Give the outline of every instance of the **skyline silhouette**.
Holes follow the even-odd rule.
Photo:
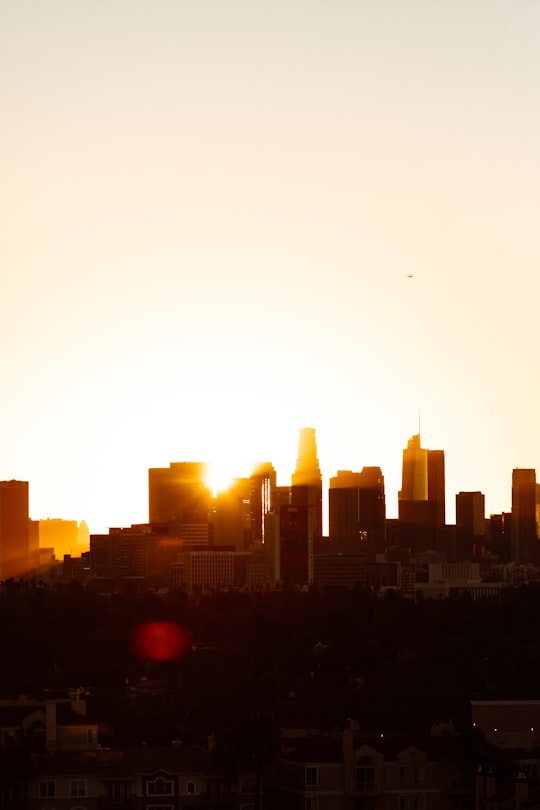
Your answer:
[[[385,476],[383,467],[370,465],[358,465],[350,470],[340,466],[331,476],[324,476],[321,471],[318,450],[318,437],[315,427],[299,428],[298,450],[295,466],[287,481],[278,479],[272,460],[252,460],[245,475],[234,475],[234,461],[214,466],[211,460],[171,462],[166,468],[148,468],[147,504],[145,520],[131,519],[121,525],[125,527],[136,524],[164,522],[171,519],[170,505],[182,497],[178,482],[182,481],[200,488],[199,501],[189,507],[196,522],[207,509],[207,502],[235,489],[239,481],[272,481],[272,489],[308,490],[312,487],[322,493],[322,499],[317,507],[316,501],[321,495],[307,496],[314,509],[320,510],[318,534],[328,534],[330,489],[356,486],[356,480],[382,477],[385,501],[384,512],[386,518],[408,521],[411,515],[418,521],[417,504],[424,505],[435,524],[442,526],[455,524],[458,495],[481,495],[484,518],[509,513],[516,508],[514,486],[521,478],[528,483],[536,480],[534,468],[513,467],[509,475],[509,498],[512,507],[495,512],[487,511],[485,495],[478,487],[468,490],[461,488],[452,494],[445,480],[446,455],[444,450],[433,450],[423,447],[420,433],[413,434],[401,451],[401,483],[397,492],[390,492],[384,485]],[[75,539],[82,525],[84,533],[88,532],[88,521],[83,515],[74,520],[59,515],[54,518],[32,515],[28,505],[29,518],[43,525],[44,537],[49,532],[73,537],[67,544],[64,538],[65,553],[69,553],[69,543],[76,549],[79,541]],[[9,479],[1,483],[8,489],[18,484],[25,484],[27,504],[32,482]],[[265,495],[267,507],[270,503],[270,489]],[[105,529],[120,527],[111,523]],[[394,501],[395,509],[387,508]],[[90,534],[99,534],[90,527]],[[225,468],[232,472],[224,476]],[[446,512],[450,513],[452,519],[447,519]]]
[[[536,303],[540,295],[538,252],[540,5],[533,3],[426,4],[423,0],[248,2],[127,2],[84,4],[0,0],[2,155],[0,276],[2,281],[0,479],[30,480],[31,514],[87,518],[92,530],[146,519],[145,469],[167,465],[171,459],[207,459],[245,475],[251,459],[272,459],[282,482],[294,471],[297,425],[317,426],[321,469],[326,480],[341,468],[382,467],[389,494],[400,490],[402,440],[414,432],[419,408],[425,446],[445,448],[448,492],[482,490],[488,513],[509,510],[511,469],[540,467],[540,428],[536,399]],[[397,502],[389,496],[388,512],[397,514]]]

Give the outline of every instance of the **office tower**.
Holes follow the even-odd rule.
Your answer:
[[[315,512],[307,505],[292,504],[281,506],[279,512],[279,552],[280,574],[281,579],[287,586],[302,586],[313,583],[314,543],[314,518]]]
[[[536,481],[536,471],[532,469],[525,469],[515,468],[512,473],[512,508],[511,533],[512,541],[511,545],[512,561],[523,563],[540,563],[540,556],[538,548],[537,507],[540,500],[538,496],[538,487]]]
[[[491,514],[489,520],[489,529],[490,543],[493,556],[497,558],[499,562],[504,563],[510,562],[512,558],[512,531],[511,527],[512,521],[512,517],[511,513],[503,513],[499,514]]]
[[[298,456],[295,471],[292,475],[291,492],[291,505],[309,509],[310,516],[310,524],[313,528],[313,535],[316,540],[320,539],[322,535],[322,477],[317,456],[316,437],[314,428],[307,427],[300,430]]]
[[[441,527],[445,525],[445,474],[444,451],[440,450],[428,450],[427,461],[428,493],[428,502],[432,505],[435,515],[436,526]]]
[[[11,480],[0,482],[0,579],[6,579],[12,577],[18,577],[26,573],[29,568],[29,482]]]
[[[407,448],[403,450],[402,463],[402,488],[399,494],[399,500],[405,502],[427,501],[428,495],[428,465],[427,458],[428,450],[421,448],[420,434],[412,436],[409,440]]]
[[[73,555],[78,552],[78,525],[76,521],[56,518],[54,519],[39,520],[39,546],[42,548],[54,548],[55,558],[62,559],[65,554]]]
[[[329,530],[330,548],[333,553],[354,554],[362,554],[372,562],[377,554],[384,553],[386,542],[386,520],[384,478],[380,467],[364,467],[362,472],[338,471],[337,476],[330,479],[329,500]]]
[[[252,540],[256,542],[264,542],[265,536],[265,515],[274,509],[274,504],[276,488],[276,473],[273,466],[270,462],[259,462],[252,466],[250,477],[250,490],[249,497],[251,509],[251,528]]]
[[[400,527],[401,544],[410,547],[414,552],[437,548],[438,541],[445,543],[442,530],[445,524],[445,483],[444,450],[428,450],[421,447],[420,433],[409,439],[407,448],[403,452],[402,477],[402,487],[398,495],[398,512]]]
[[[211,522],[213,526],[213,537],[215,546],[228,546],[233,547],[235,551],[244,551],[250,547],[252,535],[251,528],[250,478],[239,478],[233,480],[227,489],[218,493],[212,504]]]
[[[149,523],[167,523],[173,521],[189,524],[203,524],[208,523],[208,517],[212,499],[212,493],[206,481],[208,470],[208,464],[201,462],[179,462],[170,464],[169,468],[149,468]]]
[[[478,491],[472,492],[461,492],[456,495],[456,541],[455,562],[478,560],[483,556],[485,550],[486,536],[485,503],[484,494]]]
[[[296,467],[295,471],[292,476],[292,486],[315,485],[321,483],[322,479],[319,463],[317,456],[316,435],[315,429],[310,427],[300,429],[298,455]]]
[[[170,534],[167,526],[155,524],[152,528],[148,523],[124,528],[111,528],[108,535],[90,535],[90,579],[107,579],[119,584],[121,580],[128,580],[134,585],[145,583],[161,587],[170,585],[171,566],[177,559],[179,554],[185,547],[181,539]]]

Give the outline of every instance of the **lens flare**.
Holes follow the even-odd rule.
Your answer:
[[[151,621],[141,625],[134,631],[133,644],[135,652],[139,657],[156,661],[178,660],[186,656],[191,649],[191,635],[185,628],[175,623],[166,621]]]

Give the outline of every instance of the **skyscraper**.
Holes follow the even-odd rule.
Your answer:
[[[0,482],[0,579],[20,576],[28,572],[29,566],[29,487],[28,482],[13,480]]]
[[[409,547],[414,551],[423,551],[437,546],[437,530],[445,526],[445,481],[444,450],[429,450],[422,448],[420,434],[416,434],[409,439],[407,448],[403,452],[402,477],[402,487],[398,495],[398,512],[400,524],[401,544]]]
[[[456,544],[455,557],[456,561],[470,561],[481,557],[485,548],[486,536],[485,503],[484,494],[478,491],[472,492],[461,492],[456,495]]]
[[[208,465],[203,462],[178,462],[170,464],[169,468],[149,468],[149,523],[177,521],[192,524],[207,523],[212,497],[212,493],[206,482],[206,477],[208,470]]]
[[[515,468],[512,473],[511,551],[513,562],[540,562],[540,555],[538,547],[537,516],[537,506],[540,501],[539,494],[539,487],[536,482],[536,471],[532,469]]]
[[[310,427],[300,429],[298,454],[295,472],[292,474],[291,495],[291,505],[307,507],[310,514],[310,523],[313,527],[314,537],[318,540],[322,535],[322,477],[317,452],[315,429]]]
[[[399,501],[426,501],[428,497],[428,450],[421,448],[421,443],[420,434],[416,434],[409,439],[407,448],[403,450],[402,463],[402,487],[399,493]]]
[[[265,529],[265,515],[274,509],[274,505],[276,486],[276,473],[273,466],[270,462],[259,462],[252,466],[250,477],[250,492],[251,524],[252,538],[255,542],[264,541]]]
[[[374,561],[376,553],[384,553],[386,536],[386,519],[384,477],[379,467],[364,467],[362,472],[338,471],[337,476],[330,479],[329,500],[329,534],[330,546],[333,553],[361,554]]]

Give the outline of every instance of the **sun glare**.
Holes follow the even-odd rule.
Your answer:
[[[206,478],[206,482],[208,486],[212,491],[214,497],[223,492],[227,491],[231,486],[234,476],[226,466],[217,462],[209,463],[208,472]]]

